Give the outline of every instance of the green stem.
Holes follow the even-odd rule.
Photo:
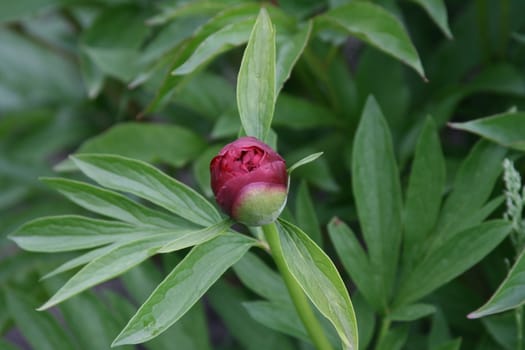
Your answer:
[[[390,320],[388,317],[384,317],[382,321],[381,327],[379,331],[379,332],[375,346],[376,350],[379,347],[384,337],[385,337],[389,330],[391,321]]]
[[[272,256],[279,271],[284,281],[296,309],[312,341],[318,350],[331,350],[333,349],[326,336],[319,322],[310,306],[309,302],[301,287],[289,270],[285,260],[281,245],[277,228],[275,223],[271,223],[266,225],[262,226],[263,231],[269,246],[271,250]]]

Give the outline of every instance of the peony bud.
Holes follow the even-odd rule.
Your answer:
[[[288,179],[285,162],[282,157],[266,144],[253,137],[243,137],[227,145],[210,162],[211,180],[211,186],[218,204],[224,212],[237,221],[250,226],[259,226],[275,221],[285,206],[287,194],[287,183]]]

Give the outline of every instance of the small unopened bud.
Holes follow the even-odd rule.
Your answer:
[[[287,183],[288,179],[285,160],[269,146],[253,137],[243,137],[225,146],[210,163],[211,181],[211,186],[218,204],[224,212],[237,221],[250,226],[261,226],[275,221],[285,206],[287,195]]]

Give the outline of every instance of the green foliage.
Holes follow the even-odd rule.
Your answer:
[[[373,1],[321,0],[259,2],[242,0],[136,1],[17,0],[0,2],[0,279],[0,349],[104,349],[141,343],[145,349],[247,349],[311,349],[313,343],[336,349],[510,349],[523,349],[525,339],[523,313],[524,289],[523,152],[525,148],[525,2],[518,0],[377,0]],[[273,247],[260,229],[242,227],[223,217],[213,202],[208,163],[223,145],[244,134],[255,136],[277,148],[288,164],[289,196]],[[327,342],[316,341],[290,288],[294,282]],[[277,249],[283,253],[286,275],[277,262]]]

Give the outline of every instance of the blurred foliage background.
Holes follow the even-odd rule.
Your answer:
[[[59,278],[38,281],[47,272],[73,256],[64,253],[45,255],[20,251],[6,236],[26,221],[42,216],[85,212],[37,180],[58,173],[81,178],[67,156],[72,153],[113,153],[149,161],[210,197],[208,162],[221,146],[236,137],[240,128],[235,98],[235,82],[243,48],[253,24],[245,19],[260,9],[260,3],[240,0],[200,1],[98,0],[19,0],[0,3],[0,334],[0,348],[69,349],[105,349],[142,301],[177,261],[177,256],[155,259],[128,272],[123,278],[71,299],[50,314],[33,311],[64,281]],[[353,138],[367,97],[374,94],[391,130],[402,181],[405,185],[418,135],[429,114],[439,129],[446,162],[448,185],[477,137],[445,126],[447,122],[462,122],[500,113],[522,111],[525,107],[525,2],[521,0],[451,0],[443,1],[373,0],[401,23],[408,32],[422,62],[426,79],[397,59],[355,37],[324,26],[318,18],[328,11],[358,0],[281,0],[267,5],[277,29],[279,43],[299,48],[298,59],[278,98],[273,125],[279,149],[289,164],[312,152],[325,151],[323,158],[297,171],[287,216],[301,222],[306,230],[324,237],[324,249],[335,259],[335,251],[324,233],[326,225],[334,215],[355,224],[356,213],[350,179]],[[412,323],[408,340],[400,349],[518,349],[513,313],[469,321],[465,316],[484,302],[506,275],[505,259],[513,254],[507,241],[469,272],[433,293],[429,300],[438,307],[435,314]],[[215,286],[203,302],[167,333],[145,346],[152,349],[169,349],[175,341],[179,349],[292,349],[295,341],[254,321],[242,305],[255,296],[232,275]],[[356,293],[355,301],[365,346],[374,329],[374,315]],[[516,151],[517,169],[524,169]],[[501,194],[501,182],[493,193]]]

